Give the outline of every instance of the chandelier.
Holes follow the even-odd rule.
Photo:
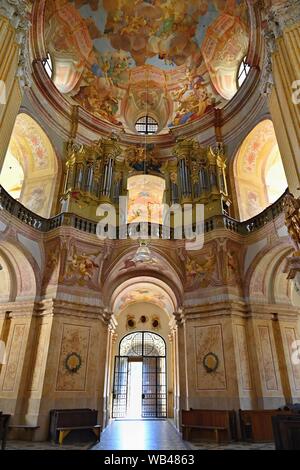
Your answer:
[[[148,244],[150,243],[145,240],[139,240],[139,246],[132,260],[134,263],[153,264],[157,263],[157,261],[151,252],[150,248],[149,248]]]

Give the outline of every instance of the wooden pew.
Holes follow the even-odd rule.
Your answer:
[[[5,451],[7,438],[9,419],[10,421],[10,415],[1,413],[0,411],[0,433],[1,449]]]
[[[26,440],[32,441],[33,439],[33,435],[36,430],[40,428],[41,427],[36,425],[20,424],[12,424],[8,426],[10,432],[11,431],[18,431],[20,430],[25,431],[26,439],[24,440],[28,441]],[[19,433],[16,435],[19,436]],[[17,439],[19,438],[18,436]]]
[[[97,424],[98,411],[89,409],[60,409],[58,410],[51,410],[50,415],[50,440],[60,444],[62,444],[64,440],[71,431],[76,430],[93,430],[98,442],[100,439],[100,435],[102,427],[101,425]]]
[[[277,415],[272,417],[273,431],[275,443],[276,450],[300,450],[300,414],[294,414],[292,415]]]
[[[244,440],[250,440],[256,442],[270,442],[274,441],[274,438],[272,424],[272,417],[279,415],[292,415],[292,412],[288,410],[287,411],[279,410],[239,410],[239,418],[241,430],[242,438]]]
[[[222,436],[226,436],[226,440],[229,441],[236,438],[236,423],[234,410],[182,410],[182,431],[184,440],[190,440],[191,432],[193,429],[198,430],[201,435],[206,438],[208,436],[213,432],[216,442],[219,443]]]

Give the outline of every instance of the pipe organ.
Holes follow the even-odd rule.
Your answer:
[[[222,144],[206,147],[200,146],[198,142],[191,140],[178,140],[169,158],[160,159],[154,155],[154,149],[140,146],[134,146],[122,148],[117,139],[114,137],[100,140],[88,146],[70,142],[67,147],[63,189],[61,197],[61,208],[63,212],[73,212],[88,218],[95,219],[97,206],[103,202],[113,204],[118,210],[119,197],[127,194],[127,179],[132,176],[142,174],[153,174],[166,180],[166,188],[165,202],[170,205],[176,204],[195,203],[204,204],[206,217],[221,214],[230,206],[226,180],[226,161],[224,148]]]

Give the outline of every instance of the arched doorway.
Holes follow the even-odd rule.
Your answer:
[[[178,326],[175,314],[182,302],[182,291],[181,280],[173,266],[155,249],[155,245],[152,241],[151,249],[157,261],[153,266],[146,263],[138,263],[133,267],[127,267],[130,261],[136,252],[136,245],[124,252],[113,266],[108,265],[104,272],[103,281],[104,302],[110,315],[109,338],[107,345],[107,356],[104,395],[104,424],[108,424],[113,415],[113,394],[115,357],[120,355],[120,341],[129,334],[144,331],[158,334],[164,339],[166,346],[166,369],[167,411],[165,416],[174,420],[177,426],[179,420],[180,398],[180,391],[179,376],[181,368],[178,358]],[[123,274],[126,268],[126,275]]]
[[[158,334],[148,331],[139,331],[128,334],[121,339],[119,347],[119,355],[115,357],[113,392],[112,418],[130,418],[134,419],[149,418],[167,418],[167,381],[166,358],[166,344],[163,338]]]

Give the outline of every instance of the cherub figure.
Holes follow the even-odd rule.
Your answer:
[[[80,255],[77,251],[77,249],[74,245],[70,256],[68,257],[66,265],[65,280],[69,280],[73,279],[80,285],[86,285],[92,278],[94,274],[96,268],[99,268],[99,265],[94,261],[102,252],[88,255],[84,253]]]

